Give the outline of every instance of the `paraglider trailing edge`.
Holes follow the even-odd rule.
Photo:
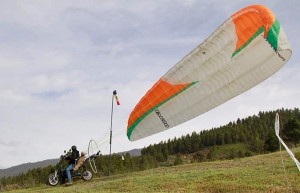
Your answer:
[[[112,139],[112,128],[113,120],[113,116],[114,98],[116,101],[117,105],[120,105],[120,102],[118,97],[117,96],[117,91],[115,90],[114,89],[112,97],[111,110],[111,117],[110,132],[110,152],[109,156],[108,171],[108,177],[110,174],[110,169],[111,155]]]

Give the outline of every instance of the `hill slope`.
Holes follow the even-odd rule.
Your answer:
[[[90,182],[85,182],[81,180],[75,181],[73,185],[69,187],[62,186],[54,187],[44,186],[30,189],[15,191],[11,191],[16,193],[27,192],[71,192],[160,192],[253,192],[300,192],[300,173],[295,165],[288,156],[286,152],[277,152],[269,154],[232,160],[198,163],[169,167],[162,167],[145,171],[112,176],[107,177],[95,178]],[[300,148],[292,150],[299,152]],[[283,170],[282,160],[285,166]]]
[[[58,163],[59,159],[50,159],[46,160],[32,163],[28,163],[22,164],[5,169],[0,169],[0,178],[5,177],[13,176],[18,175],[22,173],[26,173],[27,171],[32,169],[35,168],[41,168],[46,167],[50,165],[54,165]]]

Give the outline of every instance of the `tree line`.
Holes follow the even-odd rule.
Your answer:
[[[188,162],[200,162],[221,159],[230,159],[267,153],[279,150],[279,143],[274,130],[275,115],[279,112],[280,118],[280,134],[290,147],[295,147],[300,141],[300,112],[298,108],[292,109],[284,109],[283,108],[275,111],[259,112],[258,115],[253,115],[242,119],[238,119],[234,122],[230,122],[226,125],[210,129],[192,133],[178,138],[169,139],[156,144],[149,145],[141,150],[141,156],[132,156],[128,153],[124,155],[114,154],[109,159],[109,155],[103,155],[96,159],[96,164],[99,172],[95,175],[99,177],[108,175],[108,164],[110,160],[110,175],[120,174],[124,173],[140,171],[157,167],[177,165],[184,163],[184,158],[188,157]],[[0,179],[0,191],[25,188],[36,186],[42,184],[47,184],[48,180],[48,175],[54,171],[56,167],[51,165],[44,168],[39,168],[33,169],[19,175],[10,177],[4,177]],[[218,148],[227,147],[223,149],[221,154],[218,152]]]

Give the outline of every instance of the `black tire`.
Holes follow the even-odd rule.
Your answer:
[[[48,178],[48,181],[51,186],[55,186],[59,183],[59,179],[57,174],[55,177],[55,173],[51,173]]]
[[[85,181],[88,181],[92,179],[93,175],[91,171],[87,170],[85,170],[84,172],[83,170],[82,177]]]

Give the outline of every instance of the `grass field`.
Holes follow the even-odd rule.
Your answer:
[[[98,178],[94,178],[88,182],[80,180],[75,181],[72,186],[68,186],[60,185],[56,187],[42,186],[34,188],[9,192],[18,193],[28,192],[39,193],[77,193],[81,192],[92,193],[107,192],[105,193],[124,192],[186,192],[190,193],[197,192],[212,193],[235,192],[248,192],[255,193],[260,192],[281,193],[285,192],[300,193],[300,173],[294,163],[289,157],[286,151],[238,159],[230,160],[209,162],[188,164],[170,167],[162,167],[145,171]],[[300,151],[299,147],[296,151]]]

